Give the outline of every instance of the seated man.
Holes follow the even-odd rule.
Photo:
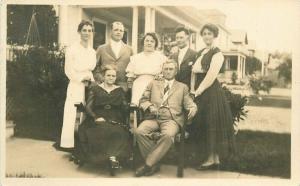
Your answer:
[[[137,177],[144,176],[149,176],[160,170],[158,163],[168,151],[174,142],[174,137],[179,131],[180,126],[183,126],[185,121],[184,114],[186,110],[188,113],[188,121],[194,116],[197,111],[197,107],[193,101],[189,94],[188,87],[184,84],[179,82],[174,79],[177,72],[177,63],[173,61],[168,61],[163,64],[163,76],[162,80],[154,80],[149,84],[144,92],[142,97],[140,100],[140,106],[145,112],[145,119],[134,132],[142,155],[145,160],[145,165],[137,170],[135,174]],[[150,135],[155,134],[157,135]]]

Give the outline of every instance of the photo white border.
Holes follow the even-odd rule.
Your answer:
[[[164,185],[168,184],[177,185],[211,185],[215,184],[224,186],[229,185],[268,185],[272,186],[279,185],[291,185],[300,186],[300,98],[300,42],[300,1],[295,0],[295,4],[299,10],[297,14],[298,20],[294,23],[298,25],[297,29],[286,34],[292,34],[295,36],[295,40],[293,44],[293,51],[292,98],[291,142],[291,179],[280,179],[276,178],[272,179],[203,179],[190,179],[186,178],[180,179],[168,179],[162,178],[158,179],[148,178],[98,178],[92,179],[81,178],[75,179],[65,178],[67,179],[59,178],[5,178],[5,157],[6,153],[5,144],[5,132],[6,120],[5,116],[6,90],[6,21],[6,4],[35,4],[40,5],[44,4],[83,5],[113,5],[117,6],[150,5],[171,5],[169,6],[192,5],[206,2],[205,1],[193,0],[180,1],[180,0],[128,0],[129,1],[121,0],[58,0],[5,0],[1,1],[0,34],[1,41],[0,54],[0,78],[1,84],[0,100],[1,104],[0,111],[1,126],[0,130],[1,152],[0,156],[1,162],[0,172],[1,184],[10,186],[27,185],[34,186],[49,185],[53,186],[68,185],[76,186],[77,185],[116,185],[118,184],[134,186],[147,184],[148,185],[155,185],[153,184]],[[226,2],[226,0],[219,0],[220,3]],[[282,0],[271,0],[275,3]],[[282,10],[288,14],[290,10]]]

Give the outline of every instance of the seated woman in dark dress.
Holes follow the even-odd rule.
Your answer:
[[[115,169],[119,168],[119,160],[125,160],[129,155],[129,133],[124,123],[128,107],[126,102],[125,93],[122,88],[114,84],[116,80],[116,67],[109,65],[104,68],[103,73],[104,83],[92,85],[89,89],[88,97],[86,105],[86,110],[88,115],[86,119],[79,127],[78,133],[83,148],[90,153],[84,153],[86,157],[89,161],[98,162],[106,161],[110,162],[111,169]]]

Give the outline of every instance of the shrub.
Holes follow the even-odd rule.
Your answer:
[[[245,110],[245,105],[246,105],[248,100],[246,96],[243,96],[239,94],[232,93],[227,87],[224,86],[222,87],[225,92],[226,97],[230,105],[231,110],[233,119],[235,122],[239,122],[240,120],[244,120],[247,115],[248,110]]]
[[[11,97],[14,101],[14,108],[11,112],[11,116],[16,124],[16,134],[40,138],[53,138],[60,128],[62,124],[62,116],[68,80],[64,73],[64,50],[58,50],[50,51],[44,48],[31,47],[17,54],[12,62],[8,62],[7,67],[7,96]]]
[[[233,72],[231,76],[231,80],[233,85],[235,85],[238,78],[236,72]]]
[[[259,94],[259,91],[263,91],[269,93],[271,89],[274,85],[274,83],[270,80],[266,79],[262,77],[256,78],[258,77],[253,76],[251,77],[250,78],[250,86],[256,96],[257,95]]]

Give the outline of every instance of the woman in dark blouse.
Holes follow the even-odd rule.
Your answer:
[[[195,96],[195,100],[194,100],[198,107],[198,112],[195,116],[193,126],[195,130],[198,143],[200,148],[204,147],[204,151],[206,156],[204,162],[200,163],[196,170],[202,170],[218,168],[222,160],[227,158],[235,152],[234,138],[233,119],[230,106],[225,96],[225,94],[220,84],[217,79],[217,75],[222,67],[224,60],[223,55],[219,48],[214,46],[214,41],[218,34],[218,27],[212,24],[205,24],[200,33],[206,46],[204,49],[200,50],[197,55],[197,59],[192,68],[191,87],[191,91]]]
[[[101,162],[104,160],[109,160],[111,170],[119,168],[119,160],[125,160],[129,155],[129,133],[125,124],[125,118],[127,113],[128,105],[125,97],[125,93],[121,87],[115,85],[116,75],[116,67],[108,65],[104,69],[103,73],[104,81],[102,84],[96,84],[90,87],[90,88],[86,105],[86,110],[88,114],[87,118],[79,128],[78,132],[80,137],[81,143],[90,153],[90,156],[85,158],[91,159],[97,162]]]

